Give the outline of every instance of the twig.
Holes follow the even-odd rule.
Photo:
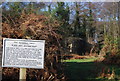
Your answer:
[[[4,15],[1,15],[8,21],[6,22],[10,23],[9,19]]]
[[[10,14],[8,15],[13,24],[15,25],[15,22],[13,20],[10,16]]]

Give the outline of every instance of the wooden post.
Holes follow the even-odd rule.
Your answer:
[[[26,81],[26,68],[20,68],[19,81]]]

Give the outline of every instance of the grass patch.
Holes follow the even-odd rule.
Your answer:
[[[63,62],[92,62],[98,59],[96,58],[91,58],[89,59],[77,59],[67,60],[63,60]]]
[[[93,62],[98,58],[90,58],[88,59],[78,59],[64,60],[63,61],[65,64],[65,71],[64,69],[65,74],[68,78],[68,80],[66,81],[120,81],[120,80],[115,80],[117,79],[111,80],[109,80],[104,78],[100,78],[96,77],[98,76],[97,74],[101,72],[103,67],[107,67],[110,68],[111,71],[114,67],[115,73],[115,74],[117,78],[120,77],[120,70],[118,66],[108,65],[106,65],[102,63],[100,63],[96,65],[97,64]]]

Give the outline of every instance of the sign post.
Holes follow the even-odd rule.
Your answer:
[[[19,77],[20,81],[25,81],[26,79],[26,68],[32,68],[43,69],[44,67],[44,52],[45,44],[45,40],[34,40],[18,39],[14,39],[4,38],[3,41],[3,48],[2,63],[2,67],[15,67],[20,68],[20,75]]]
[[[22,81],[26,81],[26,68],[20,68],[19,80]]]

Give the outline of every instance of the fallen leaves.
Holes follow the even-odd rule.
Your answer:
[[[15,20],[15,25],[12,25],[8,23],[2,23],[3,27],[2,36],[8,38],[21,38],[26,39],[24,38],[31,39],[40,40],[44,40],[46,41],[45,48],[45,61],[44,65],[45,65],[44,69],[27,69],[27,80],[46,81],[65,81],[65,77],[62,71],[63,71],[62,65],[59,60],[58,55],[61,50],[61,47],[60,42],[62,38],[63,37],[56,32],[58,31],[57,29],[59,26],[59,21],[55,20],[50,23],[51,21],[52,20],[48,17],[42,15],[28,14],[30,15],[21,14],[20,20],[19,18],[16,23],[16,21]],[[12,79],[19,79],[19,69],[17,68],[3,68],[3,79],[7,79],[5,78]]]

